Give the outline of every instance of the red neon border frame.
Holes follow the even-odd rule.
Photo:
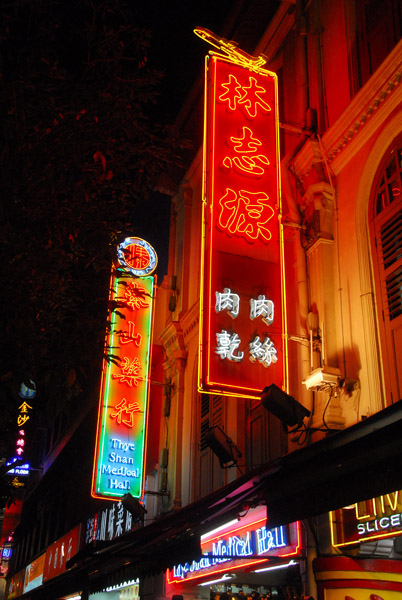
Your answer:
[[[207,137],[213,138],[213,132],[215,128],[216,85],[214,85],[212,102],[208,100],[208,93],[204,97],[204,142],[203,165],[203,199],[202,222],[201,267],[200,304],[199,349],[198,380],[198,392],[223,395],[255,399],[259,397],[261,392],[261,388],[247,387],[225,383],[220,383],[209,380],[210,350],[203,351],[204,310],[206,285],[205,281],[206,261],[208,265],[208,276],[209,280],[207,289],[211,289],[211,260],[213,227],[209,227],[209,257],[207,262],[205,257],[207,211],[209,211],[208,223],[212,224],[213,206],[208,201],[207,192],[209,187],[214,190],[214,171],[209,172],[209,186],[207,186],[207,180],[208,164],[214,161],[206,157]],[[288,390],[287,322],[284,253],[284,243],[283,228],[281,220],[282,214],[280,166],[278,95],[278,79],[276,73],[263,69],[258,69],[257,73],[272,77],[274,81],[275,125],[275,139],[277,160],[276,169],[278,216],[278,228],[280,251],[281,302],[282,324],[282,371],[283,389]],[[209,74],[208,63],[215,57],[227,63],[239,66],[239,64],[214,52],[210,52],[210,56],[205,57],[205,80],[207,83]],[[211,340],[210,310],[207,314],[207,329]],[[208,356],[204,367],[204,354]],[[209,124],[209,107],[211,115]],[[212,147],[209,152],[215,152]],[[205,381],[202,379],[205,371]]]

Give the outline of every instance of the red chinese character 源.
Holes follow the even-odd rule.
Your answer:
[[[225,195],[219,200],[220,208],[220,213],[218,219],[218,226],[231,234],[236,234],[246,238],[248,241],[253,242],[259,240],[266,242],[270,240],[272,236],[267,224],[274,215],[274,209],[268,204],[269,196],[264,192],[250,192],[246,190],[242,190],[236,191],[227,187]]]

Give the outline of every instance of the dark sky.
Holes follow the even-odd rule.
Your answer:
[[[152,30],[152,49],[150,59],[151,64],[165,71],[166,75],[161,92],[162,108],[169,121],[173,121],[180,107],[196,78],[202,72],[204,65],[203,57],[207,54],[211,47],[193,33],[195,27],[200,26],[211,30],[218,34],[222,34],[224,22],[231,9],[235,4],[235,0],[181,0],[157,0],[139,1],[133,0],[133,8],[137,12],[138,20]]]
[[[200,0],[196,2],[189,0],[157,0],[139,1],[133,0],[132,6],[141,25],[152,31],[152,47],[149,60],[150,65],[164,71],[165,75],[161,88],[160,102],[155,111],[155,119],[169,123],[173,123],[194,82],[202,75],[204,67],[204,57],[212,47],[210,46],[193,33],[194,27],[200,26],[211,30],[218,34],[222,34],[224,21],[235,3],[235,0]],[[170,202],[170,198],[157,194],[152,194],[152,201],[141,216],[143,236],[152,244],[159,255],[158,280],[162,279],[167,270],[167,254]]]

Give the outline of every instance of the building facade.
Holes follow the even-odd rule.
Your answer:
[[[397,3],[335,2],[280,2],[260,38],[252,40],[250,31],[258,32],[265,7],[250,5],[236,31],[229,32],[240,48],[255,56],[267,57],[266,67],[278,74],[282,198],[288,350],[289,393],[311,412],[303,435],[284,435],[280,421],[257,400],[201,393],[197,390],[198,337],[201,262],[203,182],[202,150],[193,159],[173,201],[169,276],[176,282],[170,298],[170,314],[161,337],[169,380],[173,382],[178,413],[172,417],[186,424],[180,436],[169,441],[168,479],[176,502],[190,502],[236,478],[241,468],[248,470],[361,423],[401,400],[401,302],[400,287],[401,233],[401,91],[399,86],[401,65],[401,8]],[[336,527],[344,536],[345,515],[335,511],[316,518],[315,524],[304,522],[300,581],[303,593],[324,598],[369,598],[371,592],[388,599],[400,591],[399,564],[399,540],[387,529],[336,542]],[[393,495],[384,494],[369,504],[357,502],[351,511],[355,529],[363,531],[362,523],[400,510],[398,491]],[[223,469],[205,437],[209,427],[220,426],[243,453],[235,468]],[[356,571],[374,571],[371,585],[369,576],[344,574],[356,567]],[[257,584],[252,591],[273,594],[274,587],[257,590]],[[234,592],[235,586],[219,584],[224,592]],[[327,556],[343,556],[344,563],[338,563]],[[384,569],[386,584],[380,583],[379,570]],[[180,594],[179,583],[170,592]],[[272,381],[267,367],[267,386]],[[390,563],[377,562],[386,556]]]

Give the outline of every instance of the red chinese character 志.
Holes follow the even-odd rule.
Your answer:
[[[242,137],[230,137],[228,144],[232,146],[236,154],[234,157],[226,156],[222,164],[227,168],[234,168],[242,174],[250,175],[258,177],[263,175],[266,167],[270,164],[269,158],[262,154],[257,154],[257,148],[263,144],[259,139],[254,137],[251,129],[247,127],[242,127]]]

